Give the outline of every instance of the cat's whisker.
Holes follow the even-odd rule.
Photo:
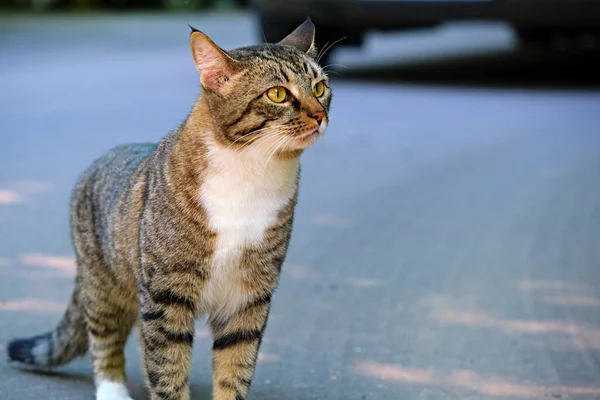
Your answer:
[[[321,57],[324,50],[327,46],[329,43],[329,41],[327,41],[323,47],[324,48],[321,48],[317,55],[316,59],[317,61],[320,60]]]
[[[244,138],[244,136],[240,136],[239,138],[235,140],[231,143],[228,145],[226,149],[228,150],[234,145],[242,139]],[[243,146],[243,143],[242,144]]]
[[[260,27],[261,31],[264,41],[264,43],[268,43],[268,41],[265,34],[263,29],[261,28],[263,27]]]
[[[257,133],[279,128],[286,126],[284,125],[276,125],[274,126],[267,126],[267,127],[248,132],[242,135],[237,139],[232,143],[235,143],[239,141],[239,140],[247,138]]]
[[[279,126],[277,129],[269,130],[265,132],[263,132],[259,135],[253,137],[245,143],[248,148],[251,144],[259,142],[260,140],[264,140],[274,136],[280,133],[285,131],[285,129],[281,129]]]
[[[266,165],[263,160],[263,162],[259,164],[252,164],[253,166],[252,168],[257,170],[262,167],[260,174],[263,175],[266,170]],[[275,142],[270,144],[265,152],[266,153],[278,143],[276,140]],[[240,155],[241,158],[242,154],[242,152]]]
[[[269,161],[282,145],[288,141],[291,136],[287,137],[284,136],[276,142],[274,147],[272,151],[270,153],[263,165],[263,168],[262,173],[264,174],[269,165]]]
[[[349,67],[343,64],[335,63],[331,63],[321,68],[325,69],[324,70],[329,67],[332,66],[337,66],[345,68],[347,68]]]
[[[267,135],[271,135],[275,133],[280,132],[287,129],[286,125],[278,125],[278,126],[271,128],[273,129],[266,130],[261,132],[261,135],[254,136],[251,140],[256,140],[257,138],[264,137]]]
[[[278,143],[274,150],[271,153],[264,164],[263,171],[263,175],[268,165],[270,160],[276,152],[282,148],[284,148],[290,142],[296,139],[295,137],[290,135],[291,136],[286,136],[281,139]]]
[[[284,124],[279,124],[281,125],[276,125],[270,126],[252,131],[247,133],[241,137],[246,137],[246,138],[251,135],[254,135],[255,133],[267,131],[274,129],[277,129],[282,128],[287,126]]]
[[[251,146],[253,143],[254,145],[259,142],[267,140],[281,134],[284,134],[289,131],[289,128],[285,129],[279,129],[274,131],[270,131],[265,134],[260,135],[255,137],[251,140],[247,142],[247,144],[244,149],[240,152],[239,156],[241,157]],[[267,148],[270,149],[272,145]]]
[[[328,70],[327,68],[335,66],[339,67],[348,68],[348,66],[342,64],[336,63],[331,63],[321,68],[328,74],[334,74],[339,75],[341,74],[337,71],[333,70]]]
[[[276,132],[282,131],[280,130],[285,129],[289,127],[285,124],[280,125],[272,126],[266,128],[258,129],[260,130],[253,131],[245,135],[246,138],[251,135],[255,135],[255,134],[260,132],[262,133],[261,137],[267,133]]]
[[[322,52],[317,59],[317,62],[319,62],[322,58],[334,45],[343,40],[347,38],[345,37],[343,37],[324,47]]]
[[[288,131],[282,132],[281,131],[282,137],[270,144],[265,151],[267,153],[269,153],[272,149],[276,150],[278,145],[282,142],[281,141],[287,138],[287,136],[285,136],[285,133],[289,132],[291,130],[286,130]],[[271,157],[267,157],[267,161],[268,163],[268,159]],[[266,163],[267,162],[263,163],[266,164]]]
[[[324,47],[324,49],[320,55],[316,60],[318,63],[320,60],[333,46],[341,41],[346,39],[348,37],[344,37],[335,41],[328,46]]]
[[[285,137],[287,133],[291,132],[291,128],[286,128],[288,129],[281,130],[277,132],[275,133],[277,134],[265,135],[264,137],[264,141],[269,140],[273,138],[274,137],[281,136]],[[265,151],[268,152],[271,150],[273,146],[275,146],[278,142],[276,139],[274,142],[269,145]]]
[[[245,134],[241,136],[228,145],[227,149],[231,148],[234,145],[243,139],[247,139],[250,136],[254,136],[248,142],[242,142],[242,145],[246,145],[246,143],[250,143],[254,140],[261,136],[255,136],[258,133],[264,133],[274,129],[278,129],[285,126],[286,125],[277,125],[275,126],[271,126],[255,130]]]

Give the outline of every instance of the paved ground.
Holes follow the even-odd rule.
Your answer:
[[[251,399],[294,400],[323,399],[600,399],[600,93],[598,59],[582,61],[571,57],[537,59],[503,54],[513,39],[503,26],[474,26],[443,29],[422,35],[386,35],[370,37],[364,51],[342,50],[333,61],[348,65],[347,78],[334,80],[335,96],[328,135],[306,154],[297,225],[280,289],[277,293]],[[67,225],[67,197],[78,174],[96,157],[119,142],[156,140],[183,119],[198,91],[197,76],[187,49],[187,21],[194,23],[227,49],[257,40],[252,19],[243,14],[212,16],[195,15],[160,17],[2,19],[0,31],[0,342],[50,329],[58,319],[72,287],[73,260]],[[57,399],[93,399],[93,387],[87,358],[50,373],[32,373],[9,366],[3,356],[0,360],[0,400]],[[203,323],[199,321],[192,382],[194,399],[210,398],[209,340]],[[128,347],[130,386],[137,400],[144,399],[137,342],[133,339]],[[493,55],[462,56],[461,60],[436,62],[434,55],[491,49]]]

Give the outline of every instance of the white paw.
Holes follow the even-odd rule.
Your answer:
[[[129,395],[127,387],[123,383],[117,382],[106,381],[102,381],[97,387],[96,394],[96,400],[133,400]]]

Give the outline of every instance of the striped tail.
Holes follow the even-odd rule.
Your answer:
[[[86,353],[88,348],[88,336],[85,319],[82,312],[79,307],[76,294],[78,291],[76,287],[70,303],[65,313],[60,321],[54,331],[27,338],[20,338],[12,340],[7,347],[7,352],[10,360],[38,367],[52,367],[65,364],[77,357]]]

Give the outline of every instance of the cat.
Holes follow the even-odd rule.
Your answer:
[[[71,200],[70,219],[77,264],[75,283],[70,303],[55,330],[38,336],[10,341],[7,350],[10,360],[34,366],[56,367],[90,351],[92,359],[97,400],[132,400],[126,387],[124,346],[133,327],[137,325],[142,353],[145,380],[152,400],[189,400],[189,380],[195,319],[207,314],[212,336],[213,400],[244,400],[248,396],[273,294],[279,284],[280,274],[290,240],[298,194],[301,154],[326,132],[332,94],[327,76],[318,63],[314,26],[309,18],[280,42],[248,46],[226,52],[203,33],[191,27],[190,44],[193,59],[200,74],[201,92],[185,121],[156,144],[129,144],[117,146],[92,163],[76,183]]]

